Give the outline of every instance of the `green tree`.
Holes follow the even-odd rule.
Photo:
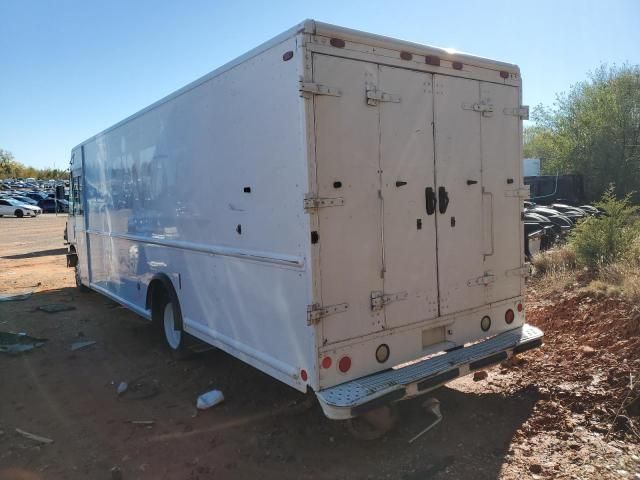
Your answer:
[[[11,176],[18,166],[18,162],[16,162],[11,152],[1,149],[0,150],[0,178],[6,178]]]
[[[640,207],[630,204],[630,193],[621,199],[616,198],[613,187],[609,187],[596,205],[603,210],[604,214],[598,217],[590,217],[579,223],[571,233],[568,243],[575,253],[578,264],[592,268],[597,268],[621,260],[631,252],[640,232],[640,221],[636,220]]]
[[[636,190],[640,184],[640,65],[613,67],[602,65],[585,81],[572,86],[568,93],[558,95],[554,106],[550,108],[539,105],[533,111],[532,120],[536,123],[525,131],[524,157],[541,158],[543,174],[576,173],[584,175],[587,196],[593,199],[598,198],[612,183],[616,185],[616,191],[623,196]]]
[[[38,179],[61,179],[65,178],[69,175],[65,170],[48,168],[40,169],[26,166],[20,162],[16,161],[12,153],[6,150],[0,149],[0,179],[5,178],[14,178],[18,177],[27,178],[32,177]]]

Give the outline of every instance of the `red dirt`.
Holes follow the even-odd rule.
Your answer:
[[[639,418],[623,410],[628,420],[614,420],[615,414],[629,392],[629,374],[638,375],[638,311],[618,299],[592,299],[570,292],[556,298],[541,298],[533,286],[527,299],[528,320],[546,330],[545,345],[506,366],[489,369],[487,378],[476,382],[466,376],[431,394],[440,400],[444,422],[411,445],[407,441],[432,421],[421,406],[423,399],[401,403],[398,428],[379,441],[364,442],[353,439],[343,424],[325,419],[316,403],[280,383],[220,351],[209,351],[188,361],[175,361],[167,354],[154,327],[96,293],[79,294],[73,286],[73,275],[60,251],[64,218],[46,215],[36,219],[0,219],[0,293],[26,291],[41,283],[28,301],[0,302],[0,331],[21,331],[50,340],[42,347],[21,356],[0,355],[0,479],[109,479],[111,467],[118,466],[124,479],[373,479],[408,479],[633,478],[640,469],[640,448],[633,430]],[[196,396],[215,387],[225,392],[225,403],[203,412],[195,410]],[[137,398],[144,390],[117,396],[116,385],[121,381],[152,387],[147,398]],[[38,305],[69,302],[76,310],[50,314],[37,310]],[[17,428],[55,440],[43,446],[16,433]],[[70,343],[80,340],[96,340],[97,344],[72,353]],[[130,424],[130,420],[154,420],[151,426]]]

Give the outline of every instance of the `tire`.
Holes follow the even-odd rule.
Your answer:
[[[79,265],[76,265],[74,269],[75,271],[75,277],[76,287],[80,292],[85,293],[86,293],[90,292],[90,289],[83,284],[82,283],[80,277]]]
[[[17,218],[23,218],[24,214],[22,210],[17,209],[14,213]]]
[[[161,329],[164,335],[165,342],[173,357],[177,359],[187,359],[192,353],[188,347],[189,340],[188,335],[182,330],[182,320],[181,311],[176,301],[172,301],[167,294],[161,296],[160,303],[157,308]]]
[[[351,418],[347,420],[347,427],[350,433],[354,438],[367,441],[376,440],[382,437],[395,428],[398,420],[398,412],[396,404],[390,404],[369,412],[357,417]]]

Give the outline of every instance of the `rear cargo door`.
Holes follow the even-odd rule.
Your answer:
[[[487,206],[487,240],[491,242],[493,255],[485,255],[485,269],[492,271],[494,280],[487,289],[487,302],[493,302],[518,296],[522,291],[524,279],[520,267],[524,262],[523,253],[524,233],[521,218],[522,197],[527,196],[526,191],[521,189],[520,137],[519,132],[521,121],[518,115],[520,103],[519,90],[515,87],[490,83],[481,83],[480,88],[481,101],[493,107],[493,115],[481,118],[482,127],[483,175],[483,187],[485,194],[485,200],[492,200],[492,205]]]
[[[490,197],[483,194],[482,177],[482,144],[481,117],[480,82],[461,78],[434,75],[435,164],[435,170],[438,202],[437,211],[439,288],[440,292],[440,314],[444,315],[483,305],[486,298],[485,283],[490,281],[491,272],[485,270],[484,258],[491,250],[489,232],[484,221],[489,218]]]
[[[383,211],[384,275],[384,307],[387,327],[391,328],[438,317],[438,305],[435,212],[427,207],[427,195],[434,190],[433,108],[432,75],[401,69],[379,66],[378,89],[386,95],[378,103],[380,115],[380,147]]]
[[[514,87],[465,79],[434,75],[435,158],[438,201],[437,223],[438,237],[438,261],[440,304],[440,314],[445,315],[520,295],[522,278],[519,271],[522,260],[523,231],[520,216],[520,157],[519,136],[520,120],[516,114],[519,103],[518,90]]]
[[[318,197],[339,199],[338,205],[317,208],[319,232],[320,286],[322,307],[332,307],[348,304],[348,309],[322,318],[323,343],[330,343],[371,333],[384,328],[384,311],[371,309],[371,291],[383,291],[382,264],[382,203],[380,198],[379,119],[378,108],[367,104],[364,85],[377,82],[378,67],[374,64],[314,54],[313,77],[316,84],[340,90],[340,95],[314,95],[315,125]]]
[[[423,73],[321,55],[314,55],[314,81],[316,85],[340,91],[339,95],[314,95],[318,194],[319,199],[338,199],[337,203],[318,209],[322,306],[327,308],[348,304],[348,309],[322,318],[324,342],[329,343],[437,317],[438,305],[435,211],[427,208],[426,193],[435,191],[434,170],[432,74]]]

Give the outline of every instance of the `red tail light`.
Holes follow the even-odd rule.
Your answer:
[[[323,358],[322,362],[322,366],[324,369],[328,369],[330,368],[332,364],[332,358],[327,356]]]
[[[523,307],[522,303],[518,303],[517,307],[517,311],[520,312],[524,311],[523,310]]]
[[[508,309],[505,313],[505,321],[507,324],[511,324],[514,320],[515,316],[514,312],[512,309]]]
[[[308,378],[308,374],[307,374],[306,370],[302,369],[300,373],[301,380],[306,382]]]
[[[346,356],[343,356],[339,361],[338,367],[340,371],[340,372],[344,373],[348,372],[351,366],[351,361],[350,357]]]

